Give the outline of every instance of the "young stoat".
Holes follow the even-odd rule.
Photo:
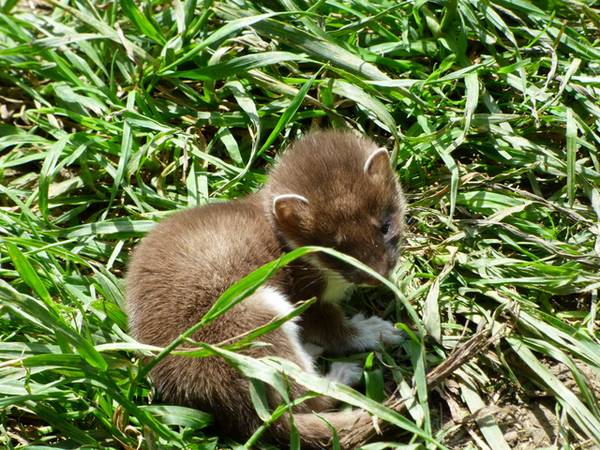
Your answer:
[[[316,245],[331,247],[357,258],[385,277],[396,263],[403,226],[405,206],[401,189],[391,168],[388,153],[369,140],[347,132],[326,131],[311,133],[291,146],[271,171],[266,186],[259,192],[242,199],[181,211],[160,224],[134,250],[127,279],[127,302],[131,332],[142,343],[165,346],[198,321],[225,290],[245,275],[297,246]],[[348,320],[338,304],[350,284],[374,284],[375,280],[361,271],[326,254],[314,253],[309,258],[298,260],[283,269],[245,300],[192,336],[195,341],[216,344],[256,328],[292,310],[294,303],[315,296],[319,299],[299,318],[259,338],[269,344],[244,351],[253,357],[276,356],[290,360],[306,371],[315,373],[314,348],[335,354],[372,349],[380,345],[400,343],[401,336],[392,324],[377,317],[366,318],[359,314]],[[151,377],[163,400],[213,412],[218,426],[229,436],[246,438],[262,423],[252,406],[247,380],[218,357],[196,359],[172,356],[165,359],[152,370]],[[333,399],[313,398],[294,409],[293,420],[305,446],[315,446],[331,437],[330,428],[314,411],[338,429],[350,427],[356,416],[354,412],[321,412],[334,406]],[[348,384],[357,382],[361,372],[338,362],[326,377]],[[282,441],[289,437],[291,417],[287,416],[271,426],[270,437]],[[291,394],[296,398],[304,393],[302,386],[292,385]],[[273,407],[282,401],[272,390],[269,395]]]

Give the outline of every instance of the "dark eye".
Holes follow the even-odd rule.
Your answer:
[[[387,235],[389,233],[391,226],[391,218],[388,217],[384,219],[381,225],[380,230],[383,235]]]

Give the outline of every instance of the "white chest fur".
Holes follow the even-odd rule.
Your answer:
[[[326,282],[326,287],[322,295],[321,300],[326,302],[339,303],[349,295],[354,285],[345,280],[343,277],[335,272],[325,268],[321,269]]]

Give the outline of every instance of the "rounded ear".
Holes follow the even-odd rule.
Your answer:
[[[294,227],[294,225],[297,225],[308,212],[309,201],[303,196],[296,194],[285,194],[281,195],[278,195],[273,198],[272,211],[277,222],[282,226],[286,228]]]
[[[368,157],[365,163],[363,168],[365,173],[371,176],[386,176],[389,174],[390,166],[390,162],[389,155],[387,149],[383,148],[378,148]]]

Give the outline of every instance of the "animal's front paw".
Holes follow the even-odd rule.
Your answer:
[[[353,362],[333,362],[330,369],[325,378],[350,386],[354,386],[358,384],[362,375],[362,367],[359,363]]]
[[[385,346],[391,346],[400,344],[405,338],[405,334],[399,330],[390,322],[375,316],[367,318],[362,314],[358,314],[350,319],[350,323],[357,333],[351,338],[351,345],[354,349],[362,351],[376,349],[381,343]]]

